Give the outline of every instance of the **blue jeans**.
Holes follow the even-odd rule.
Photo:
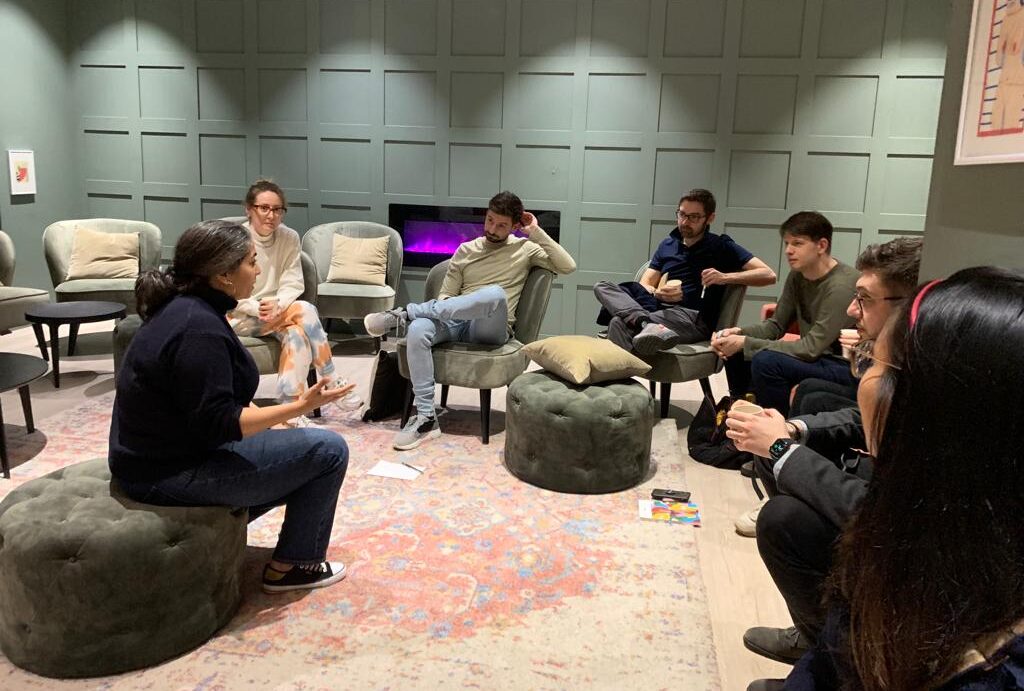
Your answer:
[[[754,355],[751,361],[745,362],[740,352],[726,360],[726,370],[731,396],[737,398],[750,391],[754,394],[758,405],[767,408],[774,408],[784,415],[788,415],[790,406],[789,397],[792,388],[806,379],[815,378],[855,387],[856,382],[851,372],[849,362],[832,357],[824,356],[810,362],[776,351],[762,350]]]
[[[471,293],[442,300],[431,300],[420,304],[412,303],[405,307],[409,320],[406,345],[408,363],[417,413],[428,418],[434,415],[434,400],[435,386],[432,347],[441,343],[454,341],[495,345],[504,344],[509,338],[507,297],[499,285],[490,285]]]
[[[178,474],[155,482],[119,482],[129,496],[141,502],[160,505],[221,505],[248,508],[251,520],[279,505],[286,505],[285,516],[273,557],[277,561],[299,565],[317,564],[325,560],[338,496],[348,465],[348,448],[342,436],[328,430],[306,429],[269,430],[220,446],[202,463]]]

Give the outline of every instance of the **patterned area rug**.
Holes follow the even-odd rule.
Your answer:
[[[564,495],[535,488],[514,478],[503,466],[503,431],[492,435],[489,446],[479,443],[477,410],[454,410],[441,419],[444,436],[400,458],[428,469],[413,482],[365,475],[379,459],[400,460],[389,444],[398,422],[370,425],[338,417],[325,416],[322,423],[346,436],[352,455],[335,520],[330,556],[348,564],[349,577],[337,586],[307,593],[270,596],[259,590],[259,574],[274,545],[283,510],[273,511],[250,526],[243,605],[229,625],[199,649],[152,669],[99,680],[56,682],[20,671],[0,656],[0,686],[7,688],[200,689],[266,688],[283,689],[509,688],[518,689],[716,689],[720,687],[707,604],[699,569],[694,527],[640,521],[636,515],[637,498],[648,498],[651,486],[685,487],[682,458],[673,421],[661,422],[654,432],[651,479],[634,490],[599,496]],[[105,454],[112,395],[105,395],[45,423],[46,438],[13,428],[9,446],[16,466],[13,481],[0,481],[0,494],[25,481],[66,465]]]

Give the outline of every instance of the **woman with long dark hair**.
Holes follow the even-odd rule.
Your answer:
[[[229,325],[224,315],[252,292],[259,270],[249,230],[229,221],[205,221],[188,228],[176,244],[173,265],[165,271],[153,270],[141,274],[136,283],[137,308],[144,322],[128,348],[117,381],[110,435],[109,460],[111,471],[129,496],[141,502],[165,505],[220,505],[248,507],[253,518],[276,506],[286,505],[285,519],[274,554],[263,575],[263,589],[272,592],[321,587],[341,580],[345,574],[344,564],[325,561],[337,499],[347,466],[348,450],[343,437],[323,429],[270,429],[344,396],[352,387],[329,389],[326,377],[289,403],[257,408],[251,403],[260,378],[254,362]]]
[[[890,337],[902,360],[887,414],[865,419],[868,435],[879,439],[874,475],[857,514],[842,535],[830,586],[831,614],[817,647],[800,661],[785,683],[785,689],[856,689],[900,691],[969,689],[975,691],[1024,688],[1024,396],[1024,273],[987,267],[962,270],[946,280],[927,283],[898,316]]]

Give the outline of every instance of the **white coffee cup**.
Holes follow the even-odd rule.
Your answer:
[[[730,408],[730,412],[736,412],[754,415],[761,414],[764,412],[764,408],[760,406],[745,400],[735,401]]]
[[[852,339],[859,339],[859,333],[857,329],[841,329],[840,334],[843,340]],[[852,360],[853,354],[853,348],[842,344],[842,357],[848,360]]]

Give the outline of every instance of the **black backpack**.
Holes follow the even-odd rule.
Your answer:
[[[753,454],[739,451],[725,434],[727,429],[725,419],[734,399],[725,395],[716,406],[710,398],[705,396],[688,429],[687,442],[690,456],[697,461],[714,467],[737,470],[745,463],[753,459]]]
[[[407,392],[411,386],[411,382],[402,376],[399,369],[399,358],[396,352],[382,351],[377,354],[376,364],[371,375],[369,403],[361,418],[365,422],[378,421],[400,415],[405,404]]]

